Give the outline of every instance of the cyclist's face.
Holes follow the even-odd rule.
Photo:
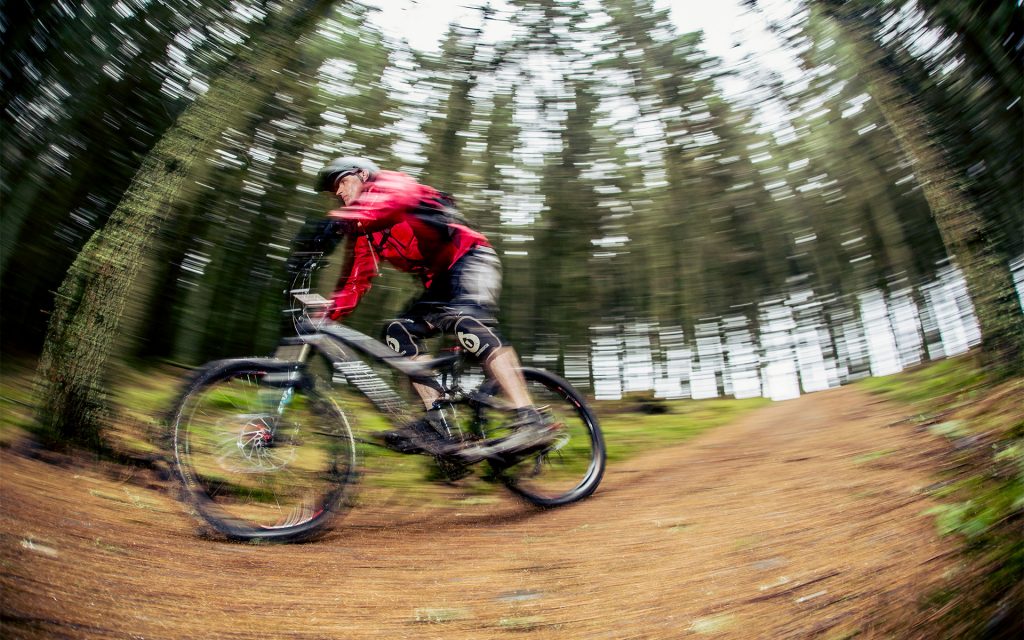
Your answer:
[[[363,181],[360,175],[356,174],[350,174],[340,179],[336,184],[336,189],[335,194],[342,203],[347,206],[353,204],[363,190]]]

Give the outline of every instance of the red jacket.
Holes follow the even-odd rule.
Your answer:
[[[329,316],[335,320],[342,319],[354,310],[362,297],[371,287],[371,280],[380,274],[379,263],[383,259],[401,271],[418,275],[427,289],[437,275],[446,273],[457,261],[476,246],[491,246],[484,235],[462,225],[450,225],[451,233],[410,213],[423,200],[436,197],[440,194],[433,188],[419,183],[406,174],[382,170],[374,180],[367,183],[357,201],[350,206],[328,213],[331,218],[356,222],[356,234],[350,248],[333,300]]]

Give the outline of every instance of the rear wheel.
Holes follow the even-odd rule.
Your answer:
[[[543,412],[558,430],[558,435],[552,443],[543,449],[502,464],[491,462],[491,466],[496,475],[511,491],[532,504],[544,507],[554,507],[569,504],[587,497],[595,491],[603,475],[606,457],[604,442],[597,419],[578,392],[566,381],[544,370],[524,368],[523,372],[530,395],[536,407]],[[508,421],[508,413],[481,408],[478,417],[487,438],[504,435],[498,425]],[[494,396],[498,385],[489,381],[483,390]]]
[[[174,463],[187,497],[201,516],[217,530],[231,538],[293,541],[310,538],[322,532],[334,515],[345,506],[346,490],[353,479],[355,464],[353,438],[345,417],[332,402],[318,394],[300,365],[276,360],[236,360],[211,363],[197,373],[176,405],[172,417]]]

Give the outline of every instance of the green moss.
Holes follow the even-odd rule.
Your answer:
[[[909,403],[929,402],[950,395],[958,396],[970,392],[984,384],[986,377],[983,371],[976,366],[971,358],[956,358],[944,360],[910,371],[888,376],[866,378],[855,384],[871,392],[900,402]]]

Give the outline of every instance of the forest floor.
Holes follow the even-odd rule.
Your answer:
[[[16,444],[0,450],[0,580],[4,638],[570,638],[925,638],[933,608],[925,604],[961,564],[954,540],[938,537],[933,517],[924,514],[945,441],[906,419],[909,410],[855,387],[845,387],[770,405],[684,443],[611,465],[597,493],[582,503],[550,512],[533,509],[502,493],[482,498],[470,489],[424,483],[392,493],[368,491],[322,540],[302,545],[233,544],[206,536],[157,475],[147,470],[102,465],[93,459],[30,456]]]

